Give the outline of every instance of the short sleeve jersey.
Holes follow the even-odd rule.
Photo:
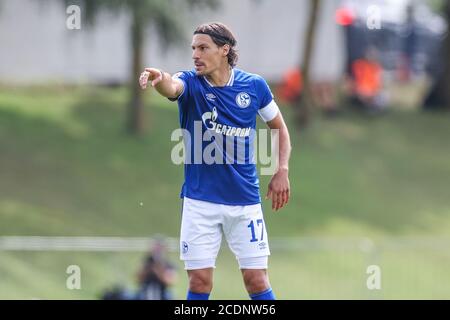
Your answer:
[[[261,76],[249,73],[233,68],[228,82],[224,87],[212,86],[205,76],[196,75],[195,70],[178,72],[173,77],[181,80],[184,85],[183,91],[178,98],[179,116],[180,126],[183,130],[185,151],[185,158],[184,171],[185,177],[180,196],[194,199],[229,205],[249,205],[261,202],[259,191],[259,180],[256,169],[254,149],[254,140],[256,133],[256,116],[273,104],[273,96],[267,83]],[[276,117],[274,113],[271,118]]]

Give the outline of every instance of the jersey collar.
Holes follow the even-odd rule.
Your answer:
[[[225,86],[225,87],[230,86],[232,86],[234,82],[234,69],[231,69],[231,74],[229,79],[226,85]],[[217,87],[212,84],[207,80],[206,76],[203,76],[203,77],[207,84],[211,87]]]

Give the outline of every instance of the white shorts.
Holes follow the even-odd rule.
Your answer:
[[[183,204],[180,243],[180,260],[194,262],[190,265],[196,265],[200,268],[205,267],[213,267],[220,248],[223,233],[231,250],[239,261],[249,261],[248,258],[267,257],[270,253],[267,235],[266,227],[264,222],[261,204],[248,205],[244,206],[236,205],[226,205],[191,199],[184,196]],[[202,266],[194,261],[210,261],[208,266]],[[186,263],[186,269],[196,269],[196,267],[191,268]]]

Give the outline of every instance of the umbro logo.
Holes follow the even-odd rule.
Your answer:
[[[215,102],[216,97],[215,95],[211,93],[207,93],[206,95],[206,99],[210,101]]]

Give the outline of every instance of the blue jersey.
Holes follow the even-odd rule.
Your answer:
[[[253,139],[256,128],[256,116],[260,111],[273,103],[273,96],[266,82],[262,77],[233,68],[228,84],[222,87],[212,86],[204,76],[197,76],[194,70],[176,73],[173,77],[182,80],[184,84],[184,90],[178,98],[179,115],[180,125],[188,134],[184,136],[186,150],[184,167],[185,179],[180,196],[194,199],[229,205],[248,205],[260,203],[259,180],[253,155]],[[205,154],[217,160],[212,162],[205,158]],[[202,140],[198,141],[199,133]]]

